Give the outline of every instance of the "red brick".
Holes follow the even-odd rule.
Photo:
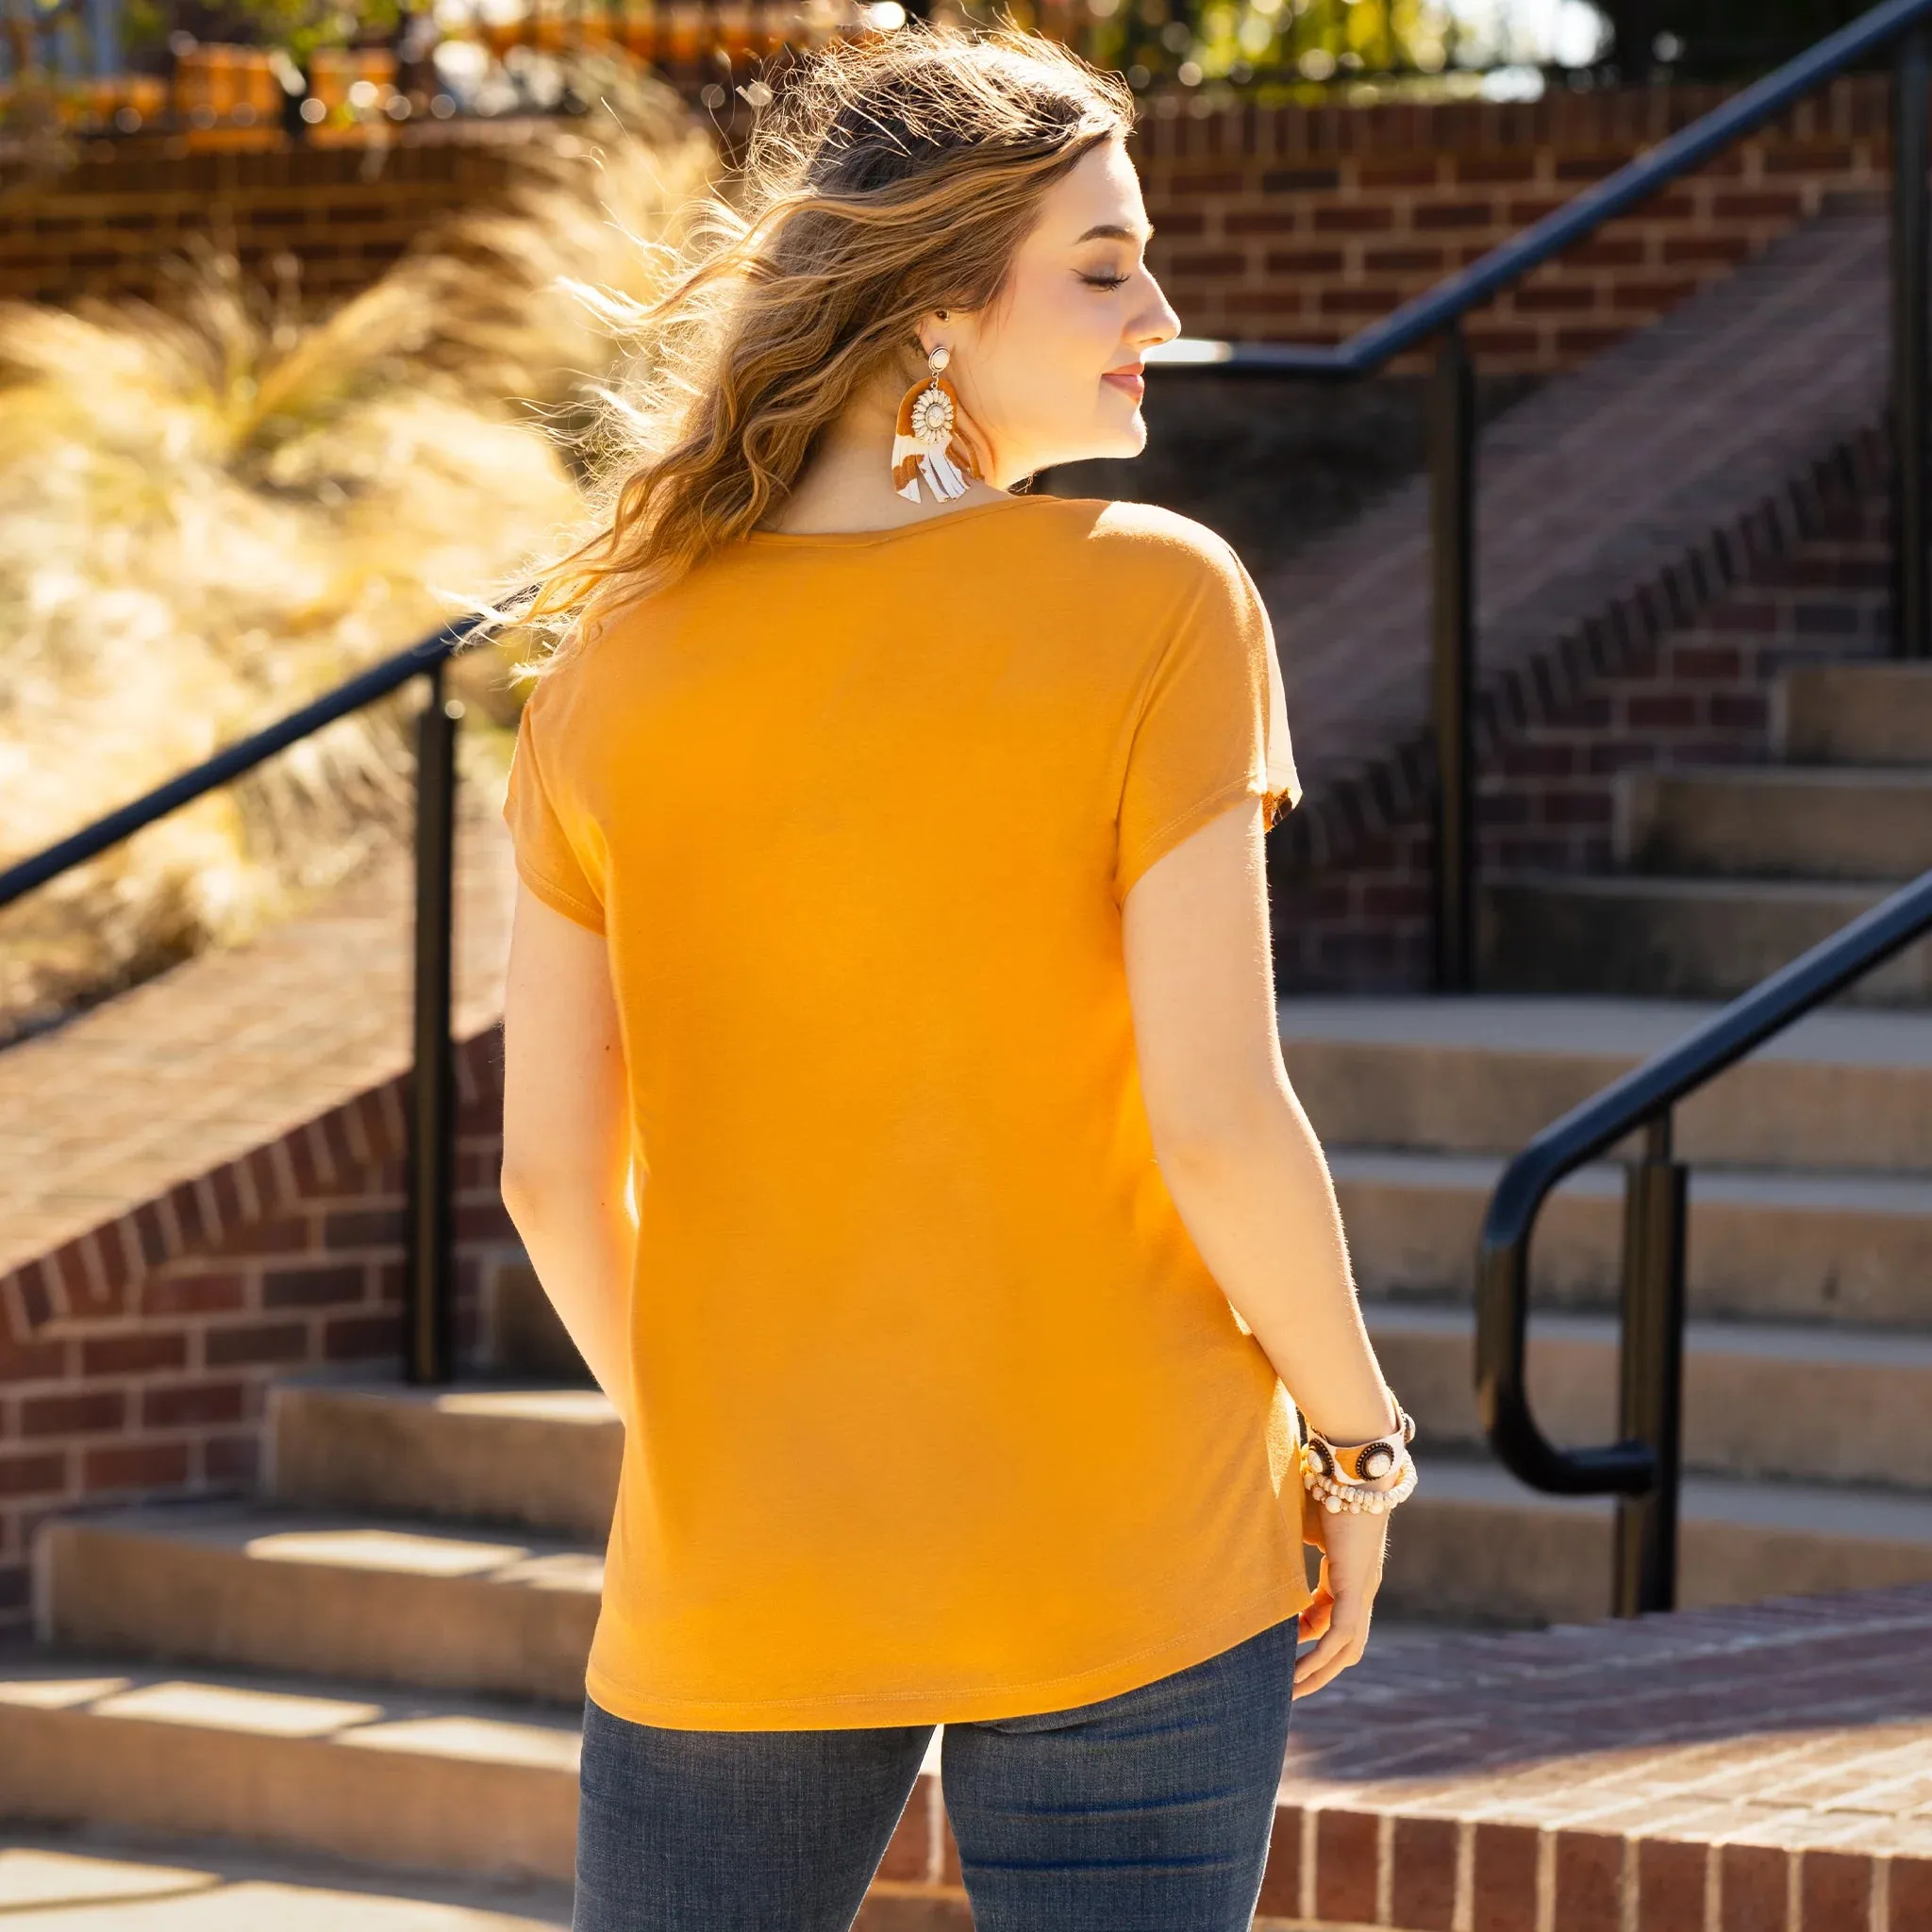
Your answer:
[[[1363,269],[1370,274],[1440,274],[1446,267],[1444,253],[1440,247],[1408,245],[1365,249],[1362,258]]]
[[[1265,267],[1269,273],[1315,275],[1340,273],[1342,262],[1341,251],[1315,247],[1288,250],[1270,250],[1265,257]]]
[[[1416,206],[1411,212],[1411,225],[1418,232],[1434,232],[1448,229],[1478,227],[1498,225],[1498,211],[1488,201],[1461,201]]]
[[[1533,1827],[1478,1822],[1474,1828],[1474,1903],[1473,1932],[1536,1932],[1538,1834]]]
[[[399,1318],[392,1314],[334,1318],[324,1324],[323,1352],[328,1360],[366,1359],[393,1354],[400,1348],[402,1332]]]
[[[184,1331],[145,1329],[130,1334],[85,1338],[81,1343],[81,1373],[85,1375],[130,1374],[183,1367],[187,1359],[187,1338]]]
[[[142,1393],[142,1422],[145,1427],[173,1427],[194,1424],[212,1424],[240,1421],[244,1411],[243,1385],[234,1381],[167,1384],[147,1389]]]
[[[1534,284],[1517,288],[1509,297],[1512,308],[1524,314],[1588,312],[1597,305],[1597,291],[1587,286]]]
[[[1787,1906],[1787,1854],[1780,1848],[1731,1843],[1721,1848],[1722,1932],[1761,1932],[1784,1926]]]
[[[1869,1855],[1813,1848],[1802,1854],[1800,1878],[1802,1932],[1865,1932],[1870,1924],[1873,1863]]]
[[[272,1219],[253,1219],[232,1223],[221,1239],[201,1244],[201,1252],[211,1258],[240,1256],[279,1256],[305,1252],[314,1245],[314,1229],[305,1216],[284,1216]]]
[[[203,1474],[210,1483],[253,1485],[258,1477],[260,1459],[260,1441],[255,1434],[208,1438],[202,1445]]]
[[[1565,359],[1582,359],[1615,345],[1629,336],[1630,328],[1624,326],[1563,325],[1557,330],[1555,340],[1559,356]]]
[[[1645,1840],[1638,1847],[1639,1898],[1638,1923],[1645,1932],[1705,1932],[1706,1874],[1710,1848],[1699,1843],[1663,1840]]]
[[[302,1323],[256,1323],[209,1328],[204,1339],[204,1361],[208,1367],[299,1360],[307,1353],[308,1330]]]
[[[1613,1835],[1585,1831],[1566,1831],[1559,1834],[1555,1846],[1555,1923],[1569,1932],[1622,1932],[1621,1888],[1624,1840]]]
[[[932,1795],[929,1779],[923,1775],[916,1782],[877,1868],[877,1875],[890,1880],[920,1882],[927,1879],[934,1854],[931,1830]]]
[[[1747,240],[1736,235],[1667,236],[1662,243],[1661,258],[1665,264],[1696,263],[1722,266],[1734,266],[1747,258],[1751,251]]]
[[[1397,1817],[1393,1822],[1391,1870],[1391,1923],[1409,1932],[1452,1932],[1456,1899],[1457,1824],[1451,1820]]]
[[[1932,1857],[1893,1857],[1889,1871],[1889,1924],[1882,1932],[1921,1932],[1932,1924]]]
[[[246,1281],[239,1271],[153,1276],[143,1286],[141,1301],[142,1313],[151,1316],[214,1312],[238,1308],[246,1304]]]
[[[1339,171],[1331,166],[1302,166],[1269,170],[1262,175],[1260,185],[1263,192],[1268,193],[1332,191],[1339,186]]]
[[[188,1478],[190,1460],[188,1445],[180,1442],[129,1444],[86,1451],[82,1462],[82,1489],[89,1492],[115,1490],[158,1489],[177,1486]]]
[[[1241,209],[1230,211],[1224,215],[1222,225],[1223,233],[1229,237],[1265,236],[1295,232],[1300,225],[1300,215],[1290,209],[1257,210]],[[1332,256],[1333,267],[1340,269],[1341,257],[1337,253]]]
[[[1385,160],[1365,160],[1357,165],[1357,180],[1363,189],[1434,186],[1441,176],[1440,163],[1431,156]]]
[[[1315,1906],[1317,1917],[1367,1924],[1376,1917],[1378,1817],[1372,1814],[1325,1807],[1315,1813]]]
[[[68,1344],[58,1340],[38,1340],[22,1342],[0,1331],[0,1382],[57,1379],[65,1372]]]
[[[1314,209],[1312,226],[1317,233],[1356,234],[1386,232],[1394,226],[1393,210],[1388,207],[1370,204],[1324,206]]]
[[[21,1433],[24,1437],[100,1433],[122,1427],[125,1414],[125,1398],[120,1391],[87,1390],[70,1393],[25,1398],[20,1405]]]
[[[58,1452],[41,1452],[30,1454],[0,1454],[0,1495],[14,1496],[61,1493],[66,1488],[66,1459]]]
[[[1264,1872],[1257,1905],[1257,1915],[1271,1917],[1298,1917],[1300,1913],[1300,1892],[1303,1812],[1295,1806],[1277,1805],[1274,1814]]]
[[[265,1271],[262,1279],[262,1305],[266,1308],[357,1304],[365,1298],[368,1281],[367,1268],[357,1263],[338,1263],[325,1266]]]
[[[1451,165],[1456,180],[1474,184],[1499,185],[1527,182],[1537,178],[1538,159],[1537,152],[1526,150],[1511,153],[1458,153],[1451,156]]]

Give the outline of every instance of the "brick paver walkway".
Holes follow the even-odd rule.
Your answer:
[[[400,852],[315,908],[233,949],[205,954],[57,1029],[0,1053],[0,1281],[13,1270],[336,1108],[349,1095],[380,1086],[408,1066],[412,953],[412,867]],[[455,1035],[466,1039],[497,1020],[514,879],[496,798],[466,797],[458,843]]]
[[[1575,668],[1607,654],[1653,615],[1684,617],[1740,571],[1749,545],[1790,540],[1808,472],[1877,423],[1886,389],[1887,225],[1882,213],[1852,201],[1809,222],[1655,325],[1516,405],[1482,435],[1478,465],[1478,674],[1482,690],[1502,695],[1505,716],[1531,708],[1539,681],[1565,689]],[[1346,528],[1260,578],[1279,641],[1298,758],[1309,793],[1299,836],[1333,841],[1352,819],[1372,824],[1420,798],[1416,751],[1428,719],[1429,588],[1428,481],[1414,478]]]
[[[1262,1913],[1424,1932],[1924,1932],[1932,1927],[1932,1586],[1887,1591],[1777,1600],[1755,1606],[1502,1635],[1446,1634],[1386,1646],[1297,1709]]]

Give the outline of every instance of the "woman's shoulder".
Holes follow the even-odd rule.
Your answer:
[[[1105,568],[1172,579],[1183,585],[1197,584],[1204,575],[1224,580],[1236,580],[1246,574],[1230,542],[1206,524],[1159,505],[1134,500],[1070,497],[1054,499],[1063,507],[1067,525],[1088,543]]]

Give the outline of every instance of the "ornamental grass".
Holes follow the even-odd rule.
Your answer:
[[[370,288],[324,314],[307,312],[292,263],[264,288],[211,245],[172,264],[162,301],[83,301],[67,309],[0,304],[0,866],[30,854],[278,717],[513,580],[519,560],[583,510],[573,441],[621,348],[579,291],[650,292],[667,236],[717,163],[713,142],[669,89],[607,60],[578,87],[598,108],[522,150],[509,192],[493,207],[450,218]],[[233,942],[361,867],[407,826],[413,787],[402,696],[335,726],[0,914],[0,1041],[40,1028],[210,943]],[[512,639],[458,661],[458,684],[498,730],[466,734],[466,757],[478,776],[504,763]]]

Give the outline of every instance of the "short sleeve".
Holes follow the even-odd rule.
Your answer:
[[[1172,633],[1150,679],[1128,751],[1118,824],[1115,895],[1123,903],[1134,883],[1158,858],[1245,796],[1263,800],[1266,825],[1299,800],[1301,790],[1290,741],[1283,683],[1270,621],[1258,591],[1231,547],[1222,544],[1202,557],[1201,581]]]
[[[518,874],[537,897],[563,915],[599,934],[606,930],[602,900],[574,848],[543,766],[550,750],[540,751],[540,738],[547,748],[546,683],[541,680],[522,711],[503,814],[510,832]]]

